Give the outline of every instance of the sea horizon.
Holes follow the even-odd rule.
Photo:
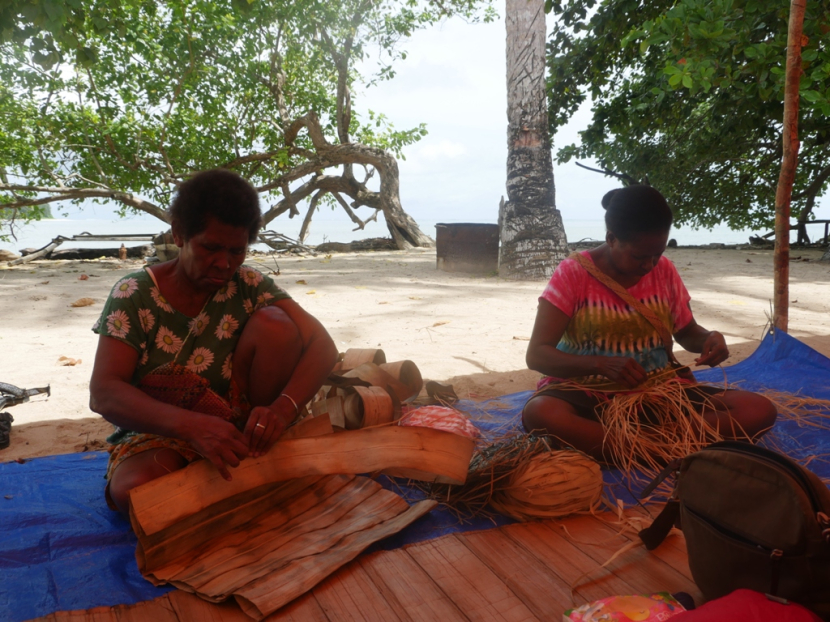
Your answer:
[[[31,222],[16,229],[17,240],[0,241],[0,248],[18,253],[23,249],[31,248],[38,249],[45,246],[58,236],[70,237],[84,233],[96,235],[118,235],[131,234],[154,235],[166,231],[170,226],[157,219],[148,217],[108,218],[59,218]],[[371,222],[362,230],[355,230],[355,224],[345,218],[335,219],[314,219],[304,244],[315,246],[327,242],[338,242],[345,243],[370,238],[391,237],[381,216],[380,222]],[[703,229],[696,230],[685,226],[671,228],[670,238],[676,240],[679,246],[702,246],[713,243],[732,244],[747,244],[751,235],[763,235],[769,231],[733,230],[724,225],[718,225],[711,230]],[[605,235],[604,221],[597,219],[585,219],[575,220],[565,218],[564,225],[569,243],[591,240],[603,240]],[[266,228],[296,240],[302,224],[300,219],[279,219],[270,223]],[[119,246],[120,242],[94,241],[65,241],[62,248],[108,248]],[[416,221],[423,232],[435,240],[437,221]],[[256,250],[269,250],[265,244],[256,244],[251,247]],[[141,245],[149,242],[125,242],[126,246]],[[446,219],[442,223],[457,225],[457,221]],[[462,222],[487,222],[466,220]]]

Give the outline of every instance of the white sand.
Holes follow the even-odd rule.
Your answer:
[[[525,369],[524,356],[543,282],[516,282],[437,271],[434,249],[403,252],[348,253],[314,257],[251,257],[247,262],[268,273],[280,268],[276,281],[328,328],[339,349],[381,347],[390,361],[409,359],[418,365],[425,379],[451,380],[462,397],[488,397],[532,388],[539,375]],[[25,388],[51,385],[52,396],[8,409],[15,418],[10,448],[0,451],[0,461],[100,448],[111,427],[88,410],[88,383],[98,338],[90,330],[112,285],[126,273],[142,269],[142,261],[99,260],[95,261],[39,261],[11,268],[0,263],[0,353],[0,381]],[[772,251],[740,250],[669,249],[667,255],[675,262],[692,296],[694,313],[700,325],[723,332],[733,354],[730,364],[748,356],[762,337],[771,309],[773,290]],[[820,251],[797,251],[790,265],[790,334],[829,356],[830,265],[817,262]],[[69,305],[84,296],[96,300],[92,306],[74,308]],[[81,360],[75,366],[63,366],[58,362],[61,356]],[[695,356],[679,352],[680,362],[690,362]]]

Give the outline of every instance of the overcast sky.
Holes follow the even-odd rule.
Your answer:
[[[400,163],[402,204],[417,220],[427,222],[443,221],[452,218],[451,222],[496,222],[500,197],[505,194],[506,144],[505,28],[503,20],[489,24],[468,24],[459,19],[453,19],[438,27],[416,33],[405,46],[408,57],[396,66],[397,77],[356,95],[356,109],[382,111],[401,129],[427,122],[429,135],[405,151],[406,161]],[[554,168],[557,207],[561,212],[571,240],[579,239],[577,221],[602,220],[601,196],[607,191],[619,185],[615,180],[579,168],[572,162]],[[554,138],[554,150],[579,141],[578,132],[586,127],[590,119],[590,104],[586,103]],[[695,236],[694,244],[726,240],[707,238],[709,232],[701,231],[696,235],[681,229],[683,237]],[[817,218],[830,219],[830,201],[825,197],[815,211]],[[728,228],[716,227],[715,238],[723,237]],[[814,236],[820,233],[817,225],[808,231]],[[743,235],[733,241],[747,241]]]
[[[397,76],[391,80],[356,95],[356,107],[362,111],[368,109],[384,112],[401,130],[425,122],[430,134],[405,152],[406,161],[400,163],[402,203],[415,218],[431,222],[445,220],[450,212],[455,222],[496,222],[500,197],[505,194],[506,146],[505,26],[502,20],[489,24],[469,24],[459,19],[453,19],[438,27],[419,32],[406,44],[407,58],[396,66]],[[566,220],[601,219],[603,214],[599,201],[603,193],[617,185],[599,174],[586,172],[571,163],[555,169],[556,203]],[[577,131],[587,124],[588,117],[585,109],[572,123],[557,134],[555,143],[562,145],[578,140]]]

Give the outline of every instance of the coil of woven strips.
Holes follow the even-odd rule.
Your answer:
[[[599,464],[588,456],[575,450],[554,450],[544,436],[522,435],[486,447],[474,454],[466,483],[460,486],[446,485],[432,485],[430,492],[432,497],[449,507],[461,518],[498,513],[523,521],[564,516],[575,513],[592,512],[600,505],[603,488],[603,482]]]

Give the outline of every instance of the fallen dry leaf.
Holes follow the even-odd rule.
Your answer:
[[[385,304],[389,304],[389,302],[387,301],[381,301],[377,303],[383,305]]]
[[[529,337],[513,336],[512,339],[515,340],[529,341],[530,339]]]
[[[71,307],[84,307],[89,306],[95,304],[95,300],[91,298],[85,297],[77,300],[70,304]]]
[[[58,363],[63,366],[75,366],[81,364],[82,360],[64,356],[58,358]]]
[[[294,282],[297,284],[307,285],[307,281],[303,279],[301,279]]]
[[[409,296],[409,299],[414,300],[421,300],[422,298],[418,296]]]
[[[89,278],[89,276],[85,274],[81,274],[78,278],[78,280],[88,280]]]
[[[449,323],[449,321],[440,321],[442,322],[437,322],[432,325],[434,327],[436,327],[444,325]]]
[[[47,281],[44,281],[39,284],[44,285],[50,284],[49,283],[48,279]]]
[[[316,294],[316,290],[310,290],[306,292],[307,295],[311,295]]]

